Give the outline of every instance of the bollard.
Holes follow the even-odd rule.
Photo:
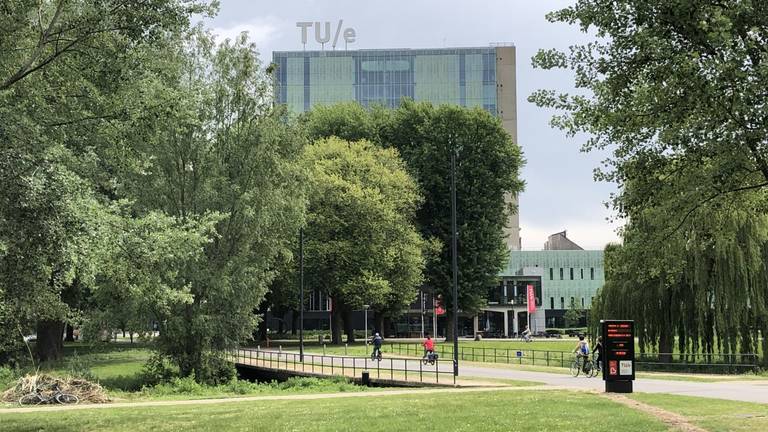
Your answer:
[[[256,350],[259,351],[260,351],[260,345],[257,345]]]
[[[280,344],[278,348],[278,353],[282,353],[282,347]]]
[[[348,355],[348,345],[349,344],[345,343],[345,355]]]
[[[366,370],[362,372],[361,380],[361,384],[365,386],[370,386],[370,380],[369,371]]]
[[[326,345],[324,342],[323,347],[323,355],[326,355]]]

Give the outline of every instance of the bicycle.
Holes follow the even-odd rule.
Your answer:
[[[521,334],[518,339],[522,342],[531,342],[533,341],[533,337],[530,335]]]
[[[58,386],[59,385],[54,385],[52,393],[45,395],[37,388],[34,393],[30,393],[21,397],[19,400],[19,405],[36,405],[53,403],[66,404],[76,404],[79,402],[79,398],[72,394],[62,392]]]
[[[422,358],[422,363],[425,365],[429,364],[430,365],[434,365],[438,358],[438,354],[434,352],[426,352]]]
[[[372,351],[371,358],[371,360],[381,362],[382,358],[382,354],[380,349],[378,350],[375,349],[373,353]]]
[[[570,368],[570,372],[573,377],[578,377],[579,374],[582,373],[587,377],[593,377],[597,375],[596,369],[594,362],[587,357],[577,355],[572,362]]]

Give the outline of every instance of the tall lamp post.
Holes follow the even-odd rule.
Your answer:
[[[453,352],[454,376],[458,376],[459,372],[458,357],[458,291],[457,287],[458,283],[457,244],[456,197],[456,150],[451,147],[451,215],[452,237],[452,255],[453,289],[453,343],[454,347]]]
[[[304,235],[303,228],[300,228],[299,239],[300,246],[299,250],[300,272],[300,326],[299,330],[300,354],[300,361],[304,363],[304,342],[303,338],[304,300],[304,261],[303,257]]]

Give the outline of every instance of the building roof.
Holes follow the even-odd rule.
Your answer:
[[[564,231],[550,235],[544,245],[544,250],[583,250],[583,248],[578,245],[574,242],[567,238],[565,229]]]

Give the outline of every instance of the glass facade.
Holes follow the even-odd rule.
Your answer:
[[[294,51],[273,53],[273,63],[277,65],[276,82],[277,102],[288,106],[289,110],[297,113],[306,111],[317,105],[329,105],[344,101],[356,101],[366,107],[377,104],[392,108],[397,106],[403,97],[440,104],[453,104],[470,107],[480,107],[497,115],[496,68],[496,58],[495,47],[483,48],[410,49],[341,51]]]

